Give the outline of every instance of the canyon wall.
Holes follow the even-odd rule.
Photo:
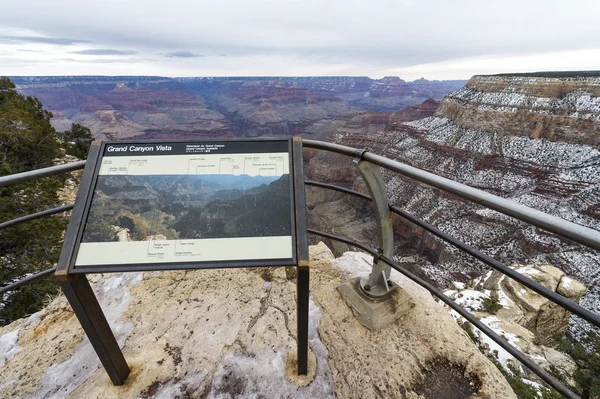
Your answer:
[[[476,76],[463,89],[446,96],[434,116],[411,122],[393,124],[377,134],[338,134],[332,137],[333,141],[359,148],[369,147],[377,153],[506,198],[588,227],[599,229],[600,222],[600,153],[598,149],[600,118],[599,77],[562,77]],[[400,176],[386,173],[389,194],[392,202],[472,246],[506,263],[548,263],[558,267],[584,282],[591,289],[581,302],[585,306],[599,313],[600,254],[499,213],[465,201]],[[432,242],[438,240],[414,227],[406,228],[399,226],[397,261],[443,285],[454,279],[466,279],[488,270],[486,266],[446,245],[440,254]],[[340,181],[359,189],[363,186],[350,160],[318,152],[308,160],[310,174],[316,179]],[[354,212],[356,200],[337,197],[337,213]],[[336,223],[319,208],[331,205],[313,204],[318,215],[313,215],[312,221],[324,225]],[[341,179],[323,165],[330,162],[348,168]],[[375,228],[360,218],[337,227],[339,234],[345,226]],[[308,193],[314,196],[334,195],[311,189]],[[372,232],[358,237],[367,239]]]
[[[520,76],[475,76],[461,89],[447,96],[436,115],[450,119],[461,128],[498,132],[503,134],[570,143],[597,146],[600,135],[600,77],[542,77]]]
[[[127,76],[114,77],[102,76],[68,76],[64,77],[12,77],[21,94],[38,97],[47,110],[53,113],[52,123],[58,132],[68,130],[72,123],[80,123],[90,128],[96,138],[120,139],[133,137],[137,139],[246,137],[296,135],[321,139],[326,137],[340,126],[349,124],[365,132],[377,131],[390,122],[407,119],[397,119],[393,114],[431,99],[438,101],[445,95],[461,87],[465,81],[429,81],[422,79],[412,82],[406,82],[396,77],[374,80],[367,77],[266,77],[178,78]]]

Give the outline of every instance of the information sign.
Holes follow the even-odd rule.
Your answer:
[[[71,273],[192,268],[287,265],[296,265],[295,245],[293,180],[289,177],[292,168],[290,152],[291,140],[276,140],[189,142],[110,142],[102,144],[80,230],[77,237]]]
[[[123,385],[131,371],[85,274],[90,273],[141,271],[173,269],[282,266],[296,266],[297,306],[297,373],[306,376],[308,363],[309,267],[303,168],[302,143],[301,138],[204,141],[92,142],[55,275],[113,384]]]

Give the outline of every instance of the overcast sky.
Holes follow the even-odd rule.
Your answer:
[[[600,70],[600,0],[545,1],[531,0],[476,1],[464,0],[302,0],[298,1],[234,0],[160,0],[70,0],[1,0],[0,23],[0,75],[149,75],[172,76],[261,76],[356,75],[377,78],[393,74],[409,81],[422,77],[429,79],[467,79],[475,74],[552,70]]]

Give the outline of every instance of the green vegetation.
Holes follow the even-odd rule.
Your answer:
[[[13,83],[7,77],[0,77],[0,176],[8,175],[41,168],[52,166],[53,160],[61,156],[60,143],[50,121],[52,114],[42,108],[42,104],[37,99],[18,94]],[[67,224],[66,218],[59,216],[41,218],[15,226],[0,230],[0,287],[30,274],[53,267],[60,253],[63,232]],[[66,175],[46,178],[0,188],[0,221],[5,221],[60,205],[57,191],[64,186]],[[31,284],[26,287],[3,295],[0,299],[0,325],[5,325],[16,319],[27,315],[41,308],[46,295],[58,292],[58,286],[51,280],[46,279]]]
[[[596,398],[600,398],[600,334],[590,330],[585,336],[576,343],[566,337],[559,338],[557,348],[570,356],[576,365],[576,369],[571,377],[576,384],[572,389],[583,399]],[[564,376],[560,376],[564,380],[570,380]]]
[[[79,124],[73,122],[71,129],[60,134],[60,138],[62,139],[67,154],[74,156],[81,159],[86,159],[93,138],[92,137],[90,129]]]
[[[563,397],[560,393],[552,388],[549,388],[542,386],[539,391],[533,386],[525,382],[521,371],[516,367],[510,364],[506,368],[499,363],[496,359],[492,359],[492,361],[502,373],[513,390],[516,396],[520,399],[562,399]]]
[[[471,324],[466,321],[460,325],[462,328],[476,345],[480,351],[488,357],[504,376],[514,392],[519,399],[561,399],[562,395],[552,388],[543,386],[541,387],[539,392],[535,387],[528,383],[520,370],[509,363],[506,368],[498,361],[498,352],[495,350],[491,352],[489,346],[480,340],[478,336],[474,332]]]
[[[550,368],[549,372],[583,399],[600,398],[600,334],[591,331],[577,343],[563,336],[556,337],[557,343],[557,349],[569,355],[576,364],[576,369],[572,375],[566,375],[554,367]],[[526,381],[521,370],[509,363],[505,368],[498,360],[498,355],[497,351],[490,352],[489,346],[482,342],[474,332],[471,323],[465,322],[460,326],[483,353],[494,363],[504,376],[519,399],[559,399],[563,396],[551,387],[542,386],[539,391]],[[571,385],[574,381],[575,385]]]
[[[482,302],[482,306],[484,311],[491,314],[496,314],[498,310],[502,309],[504,307],[500,304],[498,296],[492,295],[491,296],[484,298]]]

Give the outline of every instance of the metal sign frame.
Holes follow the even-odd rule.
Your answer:
[[[204,140],[200,141],[178,140],[152,140],[140,142],[130,141],[108,142],[102,142],[98,151],[91,151],[87,163],[95,165],[92,177],[84,175],[80,184],[80,189],[85,189],[87,193],[82,215],[76,214],[74,209],[72,217],[83,218],[76,229],[67,229],[67,236],[75,234],[72,261],[69,265],[69,273],[75,274],[80,273],[99,273],[133,271],[150,271],[207,268],[223,268],[273,266],[296,266],[296,238],[294,210],[294,193],[293,175],[292,142],[288,139],[255,139],[243,141],[239,140]],[[107,147],[112,145],[151,144],[172,144],[170,143],[187,144],[198,144],[241,143],[245,145],[251,143],[260,146],[261,143],[285,143],[289,154],[290,188],[290,212],[292,243],[292,257],[277,259],[207,261],[196,262],[192,261],[170,262],[163,262],[157,263],[149,262],[121,265],[90,265],[83,266],[75,264],[80,247],[98,179],[101,166]]]
[[[231,262],[206,262],[200,266],[194,262],[164,264],[151,268],[146,265],[133,265],[133,267],[96,267],[89,271],[74,266],[78,247],[82,235],[97,179],[99,165],[107,143],[93,142],[91,146],[59,260],[55,275],[101,362],[114,385],[123,385],[129,374],[129,367],[104,315],[86,276],[90,272],[120,272],[202,268],[277,266],[297,266],[297,343],[298,375],[307,375],[308,352],[309,270],[306,207],[303,166],[302,141],[298,136],[289,140],[291,207],[292,259],[285,262],[275,259],[263,261]],[[222,142],[228,140],[186,140],[179,142],[190,143],[207,143]],[[143,141],[142,144],[159,143],[174,143],[174,140]],[[254,139],[249,141],[281,141],[281,139]],[[246,141],[237,139],[229,141]],[[131,142],[116,142],[122,144]]]

